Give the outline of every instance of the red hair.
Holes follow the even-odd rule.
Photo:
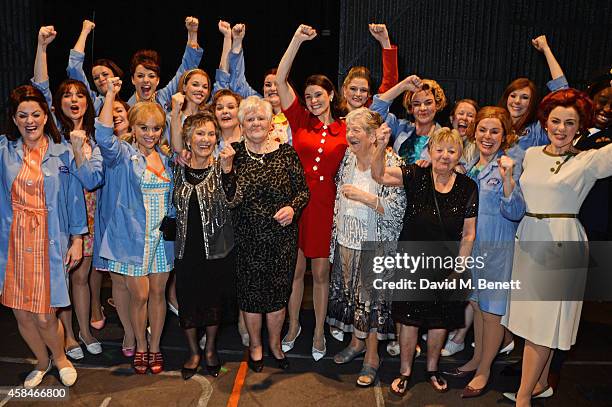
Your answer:
[[[135,72],[138,65],[142,65],[146,69],[154,71],[157,76],[160,77],[160,67],[161,63],[159,54],[153,50],[142,49],[138,51],[132,56],[130,66],[131,75],[133,76]]]
[[[572,88],[567,89],[562,89],[551,93],[544,97],[538,108],[538,119],[543,128],[546,128],[546,124],[551,111],[555,108],[560,106],[565,107],[571,107],[575,109],[579,117],[579,127],[580,131],[584,131],[590,127],[593,121],[594,113],[593,103],[586,93]]]

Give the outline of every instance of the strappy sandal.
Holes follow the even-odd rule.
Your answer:
[[[396,377],[392,382],[390,386],[390,392],[399,397],[404,397],[407,392],[408,386],[408,382],[410,381],[411,375],[408,375],[400,374],[400,376]],[[398,390],[393,389],[393,382],[398,379],[399,379],[397,386]]]
[[[356,350],[349,345],[337,354],[335,355],[333,359],[336,364],[344,364],[348,363],[358,356],[365,353],[366,349],[364,348],[360,350]]]
[[[149,352],[148,366],[153,374],[158,374],[163,371],[164,363],[163,357],[161,352]]]
[[[436,392],[440,393],[444,393],[449,390],[447,381],[443,377],[438,370],[434,371],[427,371],[426,376],[429,383]],[[436,383],[439,387],[446,386],[445,388],[437,388]],[[433,383],[435,379],[435,384]]]
[[[377,373],[383,361],[380,361],[378,367],[374,367],[369,365],[363,364],[361,369],[358,375],[357,382],[357,386],[362,387],[370,387],[375,383],[376,379]],[[368,379],[365,381],[361,380],[362,376]]]
[[[134,371],[138,374],[145,374],[147,370],[148,366],[147,357],[148,352],[135,352],[134,356],[133,365]]]

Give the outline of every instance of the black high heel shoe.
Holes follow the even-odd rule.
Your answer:
[[[221,367],[221,363],[219,363],[215,365],[210,365],[206,364],[206,369],[210,375],[214,377],[218,377],[220,372]]]
[[[249,358],[247,363],[250,369],[255,372],[260,372],[263,370],[264,364],[263,357],[259,360],[253,360],[250,354],[249,353]]]
[[[289,362],[287,357],[285,356],[282,358],[276,358],[273,353],[272,355],[273,357],[276,362],[278,367],[283,370],[287,370],[289,367]]]
[[[181,370],[181,375],[184,380],[187,380],[194,376],[197,373],[198,367],[194,368],[190,368],[182,367]]]

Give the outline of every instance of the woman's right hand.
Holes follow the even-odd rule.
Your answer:
[[[185,100],[185,95],[181,93],[176,93],[172,96],[171,100],[172,110],[173,113],[177,113],[181,111]]]
[[[316,30],[310,26],[303,24],[299,26],[294,35],[294,38],[302,42],[311,40],[315,38],[317,34]]]
[[[106,97],[112,96],[113,97],[119,93],[122,85],[122,82],[120,78],[116,77],[112,77],[112,78],[107,79],[107,88]]]
[[[222,171],[226,174],[230,173],[232,171],[233,161],[235,155],[235,151],[229,142],[219,153],[220,162]]]
[[[45,47],[49,45],[55,38],[57,34],[57,33],[54,28],[54,26],[44,26],[40,28],[38,36],[38,45]]]
[[[231,32],[233,41],[242,41],[244,37],[246,32],[246,28],[245,24],[236,24],[232,27]]]
[[[532,40],[532,44],[536,50],[540,51],[538,52],[543,52],[547,49],[549,49],[549,46],[545,35],[541,35],[536,38]]]
[[[88,35],[89,34],[92,32],[95,27],[95,23],[92,23],[94,22],[88,20],[84,20],[82,24],[82,32]]]
[[[228,22],[221,20],[219,20],[218,24],[218,28],[221,34],[225,37],[231,36],[232,32],[230,24]]]
[[[512,173],[514,164],[514,160],[511,158],[505,155],[504,155],[498,159],[498,165],[500,173],[501,177],[511,179],[512,177]]]
[[[389,126],[384,122],[375,132],[376,142],[376,149],[378,150],[382,149],[383,151],[387,147],[391,134],[391,130]]]
[[[406,91],[415,92],[419,91],[422,87],[422,82],[421,78],[416,75],[411,75],[402,80],[402,85]]]

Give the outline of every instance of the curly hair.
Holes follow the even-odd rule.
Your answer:
[[[518,120],[513,125],[515,132],[520,135],[526,126],[534,120],[536,116],[537,102],[537,89],[535,83],[527,78],[517,78],[508,85],[504,91],[498,103],[498,106],[507,109],[508,99],[511,93],[517,90],[525,88],[529,88],[531,95],[526,113]]]
[[[257,96],[250,96],[245,99],[241,101],[239,107],[237,115],[240,123],[243,124],[246,115],[251,112],[256,112],[260,110],[258,109],[263,109],[266,115],[266,119],[271,120],[273,115],[273,111],[272,106],[268,101]]]
[[[563,89],[551,93],[544,97],[538,107],[537,115],[541,125],[545,129],[549,115],[553,109],[560,106],[568,108],[569,107],[574,108],[579,117],[579,130],[582,132],[588,129],[592,124],[594,117],[594,110],[593,103],[586,93],[573,88]]]
[[[132,56],[130,64],[130,71],[132,76],[133,76],[138,65],[141,65],[145,68],[154,71],[159,78],[160,72],[161,60],[159,55],[157,51],[151,50],[143,49],[138,51]]]
[[[486,106],[479,110],[474,121],[470,126],[468,130],[468,139],[473,142],[475,139],[475,135],[476,129],[480,121],[491,118],[498,119],[500,122],[504,132],[500,149],[505,151],[516,143],[518,139],[518,136],[514,130],[509,112],[505,109],[498,106]]]
[[[416,92],[406,91],[403,98],[403,105],[407,112],[411,112],[412,108],[411,103],[413,98],[415,94],[421,91],[431,91],[434,97],[436,107],[436,111],[438,112],[445,108],[447,104],[447,99],[445,94],[442,88],[435,80],[427,79],[422,79],[422,89]]]

